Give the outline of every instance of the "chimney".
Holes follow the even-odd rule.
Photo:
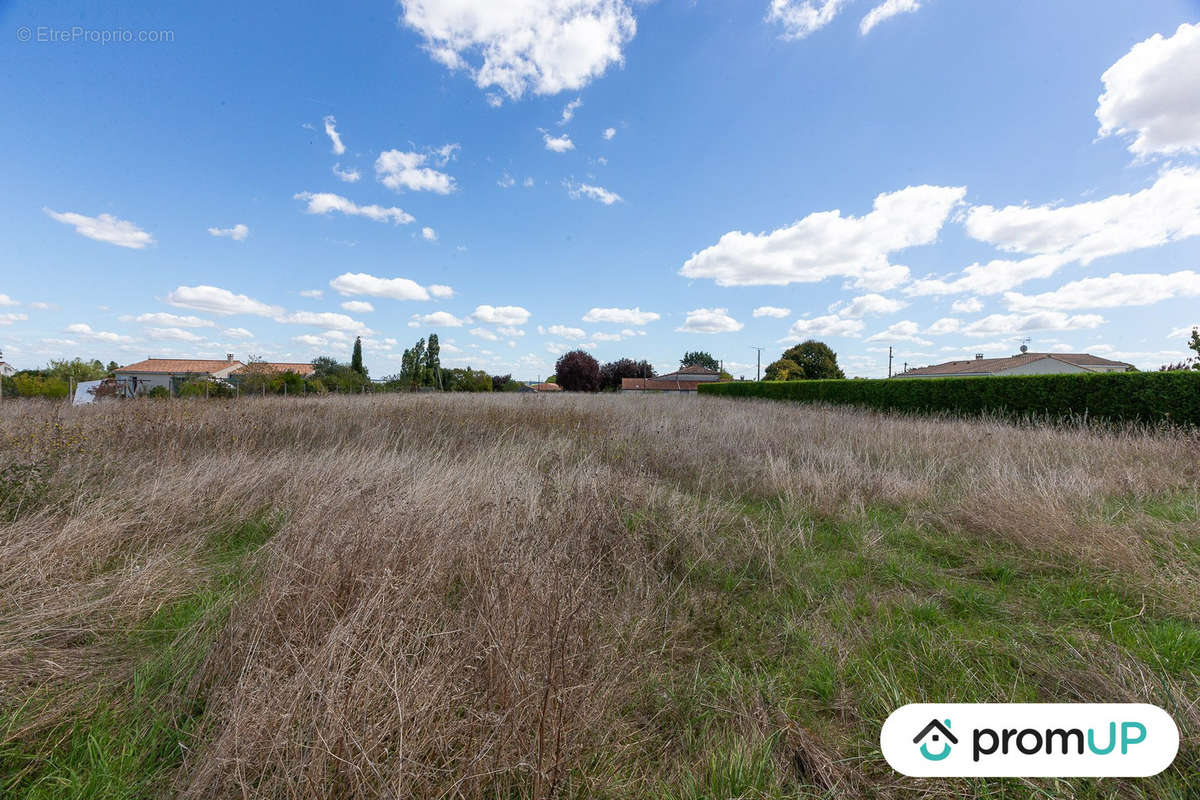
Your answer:
[[[226,358],[227,363],[232,363],[234,360],[234,355],[231,353],[227,353]]]
[[[981,360],[985,357],[983,353],[976,353],[975,355],[975,359],[977,360]]]

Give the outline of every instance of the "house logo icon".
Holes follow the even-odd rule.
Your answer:
[[[951,720],[945,718],[944,723],[934,718],[913,739],[914,744],[921,743],[920,750],[923,757],[930,761],[940,761],[946,758],[950,753],[952,744],[957,744],[958,740],[950,730]],[[929,741],[942,744],[940,752],[934,753],[929,750]]]

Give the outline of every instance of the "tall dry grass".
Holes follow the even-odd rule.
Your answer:
[[[201,728],[168,789],[184,797],[556,797],[565,793],[633,796],[684,775],[693,765],[675,762],[670,736],[636,711],[644,675],[702,657],[677,602],[683,571],[699,559],[772,560],[803,531],[765,529],[745,514],[748,502],[797,516],[857,520],[884,506],[959,536],[1016,543],[1037,560],[1081,560],[1132,575],[1182,614],[1196,620],[1197,575],[1186,567],[1164,575],[1153,527],[1118,510],[1200,487],[1200,439],[1190,432],[1015,426],[1001,421],[905,418],[863,411],[689,397],[390,395],[345,398],[143,402],[75,409],[6,401],[0,408],[6,463],[40,465],[44,476],[10,493],[0,541],[0,704],[29,706],[8,739],[33,743],[100,702],[132,669],[119,635],[210,579],[213,537],[241,523],[278,517],[280,530],[251,556],[255,590],[232,598],[199,669],[177,687],[181,705],[204,699]],[[807,746],[827,784],[846,771]],[[812,735],[784,720],[777,728],[799,742]]]

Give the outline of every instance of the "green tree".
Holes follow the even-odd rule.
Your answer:
[[[442,372],[440,362],[440,344],[436,333],[431,333],[428,338],[425,357],[425,377],[426,385],[430,385],[439,391],[443,389]]]
[[[772,381],[777,381],[798,380],[803,378],[804,374],[802,368],[790,359],[782,358],[766,366],[764,374],[765,380]]]
[[[800,379],[812,380],[833,379],[844,379],[845,375],[838,365],[836,354],[824,343],[814,340],[809,340],[785,350],[781,358],[795,363],[800,369],[802,373]]]
[[[555,375],[557,379],[557,384],[567,391],[575,391],[596,392],[600,390],[601,384],[600,366],[596,359],[584,350],[578,349],[564,354],[556,362]]]
[[[1193,369],[1200,370],[1200,328],[1193,328],[1188,346],[1192,350],[1196,353],[1193,363]]]
[[[356,337],[351,357],[350,370],[366,378],[367,373],[363,363],[363,359],[361,337]]]
[[[56,378],[64,381],[73,380],[77,383],[81,381],[99,380],[106,376],[106,371],[102,362],[95,360],[86,362],[79,358],[71,360],[51,360],[45,377]]]
[[[411,348],[404,350],[401,361],[401,377],[412,389],[424,385],[424,379],[426,368],[426,340],[422,338]]]
[[[652,365],[647,360],[637,361],[627,358],[623,358],[604,364],[601,368],[601,389],[606,390],[620,390],[623,378],[656,378],[656,373]]]
[[[493,392],[492,378],[488,373],[482,370],[474,370],[468,367],[464,369],[460,368],[449,369],[444,372],[445,387],[447,391],[456,392]]]
[[[680,362],[680,367],[683,368],[694,366],[701,366],[714,371],[719,370],[719,362],[709,353],[702,351],[686,352]]]

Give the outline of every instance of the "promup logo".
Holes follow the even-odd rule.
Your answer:
[[[1178,750],[1179,732],[1172,718],[1158,707],[1145,704],[911,704],[892,712],[881,731],[881,749],[890,766],[905,775],[931,777],[1137,777],[1155,775],[1170,766]]]
[[[951,744],[957,744],[958,740],[950,731],[951,720],[947,718],[943,723],[936,719],[929,722],[913,740],[914,745],[920,742],[920,752],[928,761],[940,761],[949,756],[951,749]],[[921,743],[927,737],[934,743],[938,742],[944,737],[945,741],[941,750],[936,755],[928,750],[928,742]]]

